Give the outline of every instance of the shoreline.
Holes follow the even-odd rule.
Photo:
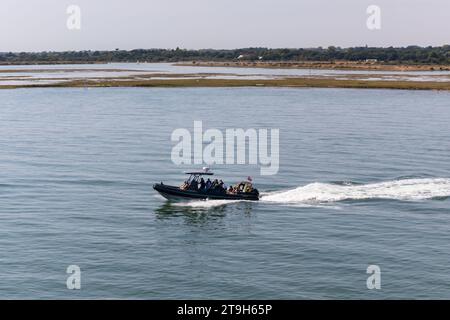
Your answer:
[[[123,87],[142,87],[152,88],[163,87],[167,88],[212,87],[277,87],[300,88],[327,88],[384,89],[417,90],[429,90],[450,91],[450,82],[410,81],[379,81],[327,79],[305,78],[300,77],[296,78],[288,78],[260,80],[246,79],[188,79],[183,77],[176,79],[153,79],[135,80],[131,79],[117,80],[109,80],[105,79],[95,80],[76,80],[57,83],[45,84],[3,85],[0,84],[0,89],[41,88],[90,88]]]
[[[180,62],[173,64],[178,66],[211,67],[221,67],[244,68],[258,68],[281,69],[311,69],[334,70],[379,71],[396,71],[400,72],[407,71],[450,71],[450,65],[446,65],[432,64],[428,65],[422,64],[415,65],[401,64],[385,64],[376,62],[346,61],[303,61],[299,62],[289,61],[227,61],[223,62],[211,61],[192,61],[190,62]]]
[[[168,63],[176,66],[201,67],[219,67],[242,68],[256,68],[279,69],[311,69],[334,70],[386,71],[395,71],[399,72],[408,71],[450,71],[450,65],[432,64],[389,64],[377,62],[355,61],[263,61],[171,61],[147,62],[129,61],[125,62],[105,61],[86,62],[74,61],[46,61],[7,63],[0,62],[0,68],[9,66],[56,65],[107,65],[113,63],[128,63],[132,64],[137,63]]]

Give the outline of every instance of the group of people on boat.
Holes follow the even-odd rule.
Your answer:
[[[222,180],[214,179],[212,182],[209,178],[205,181],[203,177],[198,181],[194,179],[191,181],[185,181],[180,188],[182,190],[189,190],[198,191],[204,193],[224,193],[228,194],[247,193],[251,193],[253,190],[253,185],[249,182],[242,182],[234,186],[230,185],[228,189]]]

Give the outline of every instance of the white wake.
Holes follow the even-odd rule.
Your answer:
[[[313,183],[290,190],[270,193],[262,196],[261,200],[265,202],[293,204],[298,203],[317,203],[334,202],[346,200],[388,199],[409,201],[422,200],[443,197],[450,197],[450,179],[444,178],[425,178],[423,179],[408,179],[360,185],[340,185],[325,183]]]
[[[417,179],[407,179],[390,181],[360,185],[343,185],[317,182],[298,187],[294,189],[267,193],[262,193],[261,197],[259,202],[268,203],[293,205],[308,206],[314,206],[347,200],[391,199],[391,200],[414,201],[446,197],[450,197],[450,178],[419,178]],[[200,208],[212,208],[240,202],[246,202],[246,200],[203,200],[199,201],[191,201],[174,204],[177,206],[184,206]]]

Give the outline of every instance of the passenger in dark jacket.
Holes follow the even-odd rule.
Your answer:
[[[198,189],[198,182],[195,180],[191,182],[190,189],[193,190],[197,191]]]
[[[206,184],[203,178],[201,178],[200,183],[200,190],[203,191],[205,190]]]
[[[211,188],[212,184],[210,179],[208,178],[206,182],[205,189],[208,190]]]

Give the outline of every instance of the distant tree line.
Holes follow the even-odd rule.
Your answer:
[[[0,52],[0,64],[60,63],[90,63],[113,62],[172,62],[195,61],[231,61],[236,60],[259,61],[327,61],[340,60],[355,61],[376,60],[380,62],[392,64],[450,64],[450,44],[438,47],[421,47],[417,46],[380,48],[376,47],[363,47],[341,48],[340,47],[291,49],[249,48],[227,50],[205,49],[200,50],[172,49],[147,49],[103,51],[77,51],[55,52]]]

